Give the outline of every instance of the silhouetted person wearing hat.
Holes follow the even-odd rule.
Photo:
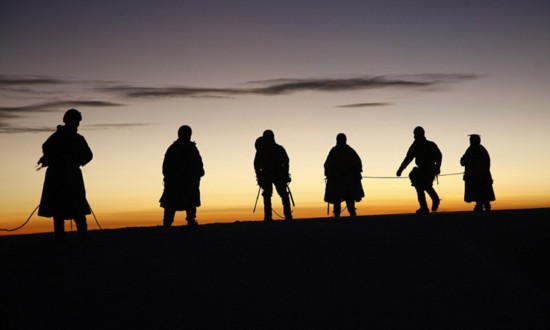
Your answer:
[[[491,206],[490,202],[495,200],[493,188],[493,181],[490,169],[490,157],[488,152],[481,143],[480,135],[472,134],[469,139],[470,146],[460,160],[461,165],[465,167],[464,179],[465,183],[465,189],[464,200],[469,203],[475,200],[476,204],[473,210],[478,212],[491,210]]]
[[[409,149],[404,160],[397,171],[396,175],[401,177],[402,171],[415,159],[416,167],[410,172],[409,177],[413,186],[416,188],[420,208],[415,212],[419,214],[426,214],[430,212],[428,208],[424,191],[427,192],[432,201],[432,211],[437,211],[440,203],[439,197],[433,187],[433,182],[437,174],[440,174],[440,170],[442,159],[442,155],[439,149],[435,143],[426,139],[424,129],[420,126],[415,128],[413,132],[415,140]]]
[[[277,192],[282,200],[284,214],[285,220],[292,220],[292,212],[290,204],[289,192],[287,188],[288,183],[291,181],[289,171],[289,158],[284,148],[275,142],[274,133],[270,130],[266,130],[261,137],[256,140],[255,146],[257,150],[254,161],[254,166],[258,183],[263,190],[262,194],[264,203],[264,221],[272,221],[272,208],[271,199],[273,192],[273,184]]]
[[[205,173],[201,156],[196,146],[196,142],[191,141],[192,130],[189,126],[185,125],[179,128],[178,133],[178,139],[167,149],[163,163],[164,187],[164,191],[159,203],[164,210],[163,226],[170,227],[174,220],[176,211],[186,211],[186,218],[188,225],[194,226],[198,224],[196,221],[196,213],[197,207],[201,205],[199,188],[201,178]]]
[[[364,197],[364,193],[361,182],[362,178],[362,163],[360,158],[353,148],[347,144],[347,138],[345,134],[341,133],[336,138],[337,142],[336,146],[331,149],[327,158],[324,164],[324,169],[327,180],[325,192],[324,201],[330,203],[334,204],[334,217],[339,219],[341,211],[341,202],[345,201],[350,216],[356,216],[355,201],[359,202]]]
[[[38,163],[41,167],[47,167],[38,215],[45,217],[53,217],[55,238],[58,242],[64,240],[65,235],[64,222],[71,219],[75,221],[79,236],[83,239],[87,239],[89,235],[87,230],[86,215],[91,214],[91,210],[87,201],[83,177],[80,167],[92,161],[93,155],[84,137],[77,133],[78,126],[83,117],[77,109],[70,109],[64,114],[63,121],[66,124],[57,126],[57,131],[50,136],[42,146],[43,154]]]

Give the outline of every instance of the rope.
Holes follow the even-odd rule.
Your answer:
[[[102,229],[103,231],[103,229],[99,223],[95,214],[91,208],[90,206],[90,210],[94,218],[96,223],[101,231]]]
[[[408,179],[408,177],[387,176],[362,176],[362,178],[373,179]],[[440,176],[447,176],[462,175],[465,173],[461,172],[458,172],[454,173],[450,173],[436,175],[439,177]]]
[[[41,205],[38,205],[32,212],[25,222],[20,226],[16,228],[12,229],[0,229],[0,231],[2,231],[11,232],[16,231],[24,227],[30,220],[39,207]]]
[[[284,217],[279,214],[274,210],[272,208],[272,212],[276,214],[276,215],[282,219],[284,219]]]
[[[38,205],[32,212],[27,219],[23,224],[13,229],[4,229],[0,228],[0,231],[11,232],[17,231],[18,230],[24,227],[30,220],[34,214],[38,209],[40,205]],[[94,218],[96,223],[100,230],[104,230],[103,229],[99,223],[99,222],[95,214],[91,208],[90,206],[90,210]],[[72,232],[72,220],[70,223],[71,229],[70,229]]]

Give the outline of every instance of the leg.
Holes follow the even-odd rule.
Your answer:
[[[483,203],[480,201],[476,201],[476,206],[475,204],[474,211],[477,212],[482,212],[483,210]]]
[[[333,210],[335,220],[336,219],[340,218],[341,210],[341,204],[340,202],[336,202],[332,205],[334,205]]]
[[[64,230],[65,220],[61,217],[55,217],[55,215],[53,219],[54,223],[54,230],[55,240],[58,241],[63,241],[65,238],[65,228]]]
[[[83,214],[82,216],[78,216],[74,219],[77,229],[79,235],[81,239],[86,240],[89,238],[89,233],[88,233],[86,217]]]
[[[350,200],[346,200],[346,205],[349,213],[351,217],[352,217],[356,216],[355,201],[352,199],[348,199]]]
[[[431,186],[427,188],[426,191],[430,197],[432,201],[432,211],[437,211],[440,203],[440,199],[437,193],[433,187]]]
[[[264,185],[263,190],[262,197],[263,195],[264,209],[264,221],[271,221],[272,219],[272,209],[271,200],[273,188],[271,183]]]
[[[277,192],[281,198],[282,201],[285,220],[292,220],[292,212],[289,195],[286,184],[281,182],[282,183],[277,183],[275,184]]]
[[[187,216],[186,218],[188,225],[193,226],[199,225],[198,224],[195,219],[196,217],[196,206],[191,206],[186,209]]]
[[[172,223],[174,222],[175,214],[176,211],[173,209],[165,208],[164,212],[163,225],[165,228],[171,227]]]
[[[485,201],[484,200],[483,205],[485,209],[485,211],[491,211],[491,206],[490,201]]]
[[[429,209],[428,209],[425,195],[424,191],[425,190],[419,187],[415,187],[417,194],[417,196],[420,207],[416,212],[416,213],[421,214],[425,214],[429,213]]]

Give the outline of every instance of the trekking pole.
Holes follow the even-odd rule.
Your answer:
[[[292,206],[295,207],[295,204],[292,193],[288,184],[287,182],[287,190],[289,194],[290,198],[292,202]]]
[[[253,210],[253,212],[254,214],[257,206],[257,205],[261,189],[262,189],[260,185],[259,187],[257,196]]]

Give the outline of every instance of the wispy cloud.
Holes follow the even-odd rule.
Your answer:
[[[56,129],[53,127],[32,127],[14,126],[4,123],[0,123],[0,134],[7,134],[28,133],[35,133],[52,132]]]
[[[339,108],[356,108],[375,107],[379,107],[392,105],[390,103],[382,102],[372,102],[368,103],[359,103],[336,106]]]
[[[437,90],[447,85],[469,80],[479,79],[479,75],[457,73],[459,74],[434,74],[359,76],[332,78],[285,78],[244,82],[245,87],[237,88],[228,87],[210,88],[191,86],[142,86],[114,81],[84,80],[44,76],[20,75],[0,75],[0,89],[5,100],[11,97],[19,104],[34,97],[43,102],[18,106],[0,106],[0,133],[36,132],[51,131],[51,128],[36,127],[26,128],[12,126],[9,122],[13,119],[24,117],[32,113],[60,111],[70,108],[87,107],[119,107],[127,104],[101,100],[119,96],[127,100],[149,98],[233,98],[249,95],[268,96],[276,96],[307,92],[332,93],[390,88],[406,90]],[[383,102],[359,103],[338,106],[342,108],[356,108],[385,106],[390,104]],[[129,123],[98,126],[94,129],[134,127],[149,125],[144,123]]]
[[[44,76],[36,76],[14,75],[0,75],[0,88],[28,86],[45,85],[56,85],[67,84],[71,82],[65,80]]]
[[[83,129],[104,129],[123,128],[131,128],[138,127],[151,126],[155,124],[149,123],[115,123],[113,124],[99,124],[85,125],[84,124]]]
[[[446,83],[451,83],[479,78],[475,74],[423,74],[421,75],[391,76],[369,76],[346,78],[308,78],[304,79],[286,78],[248,82],[248,84],[260,85],[259,87],[243,88],[208,88],[181,86],[159,87],[139,87],[124,85],[115,85],[99,88],[100,91],[116,93],[129,98],[141,98],[154,97],[158,98],[179,97],[187,98],[210,97],[233,97],[247,94],[272,96],[289,94],[301,92],[339,92],[387,88],[414,89],[439,87]]]
[[[85,106],[86,107],[111,107],[122,106],[125,104],[93,100],[62,100],[60,101],[55,101],[23,106],[11,107],[0,107],[0,118],[13,118],[22,116],[23,114],[41,112],[46,112],[66,110],[68,108]]]
[[[34,133],[39,132],[52,131],[52,127],[26,127],[14,126],[8,122],[11,119],[24,117],[32,113],[61,111],[69,108],[88,107],[110,107],[123,106],[124,104],[103,101],[91,100],[62,100],[60,101],[56,101],[40,103],[31,105],[11,107],[0,107],[0,133]]]

